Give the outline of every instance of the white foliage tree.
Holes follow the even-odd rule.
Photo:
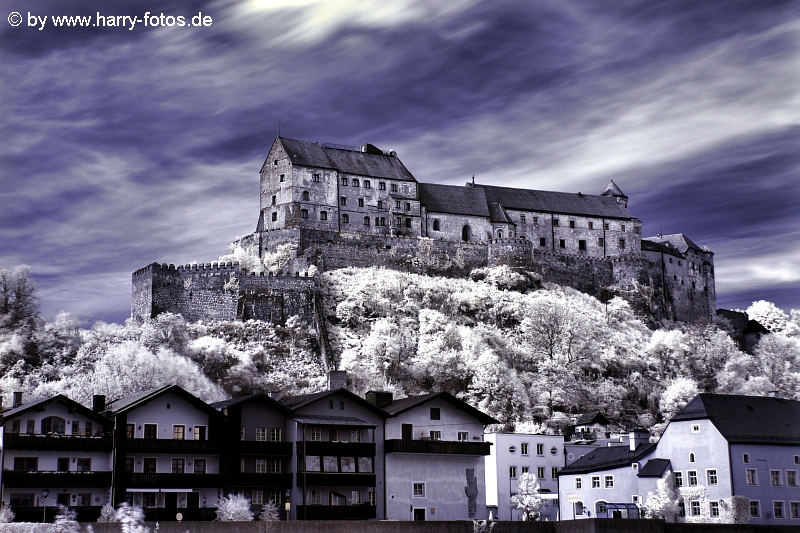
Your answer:
[[[280,514],[278,506],[271,501],[269,501],[263,505],[258,516],[260,520],[265,523],[265,531],[268,533],[273,530],[277,522],[280,521]]]
[[[100,515],[97,521],[100,523],[106,523],[117,522],[116,512],[112,506],[107,502],[101,509]]]
[[[659,407],[665,419],[671,418],[687,405],[699,392],[696,382],[692,378],[680,377],[673,380],[667,387],[662,394],[659,403]]]
[[[648,518],[658,518],[670,521],[674,520],[679,508],[679,497],[677,492],[674,487],[674,481],[672,472],[668,472],[667,475],[657,481],[656,490],[649,492],[644,505],[645,513]]]
[[[222,497],[219,501],[218,507],[216,513],[218,521],[254,521],[254,515],[250,508],[250,501],[242,495],[237,495],[229,494],[228,497]]]
[[[789,321],[789,317],[786,313],[771,302],[763,300],[753,302],[746,310],[749,318],[757,321],[763,326],[771,332],[776,333],[780,333],[785,331]]]
[[[54,522],[54,533],[81,533],[81,528],[76,519],[77,515],[75,511],[59,504],[58,509],[58,513],[55,517]]]
[[[150,529],[144,524],[144,512],[139,506],[131,506],[127,503],[122,503],[116,511],[116,521],[121,523],[122,533],[150,533]]]
[[[540,486],[534,473],[527,472],[520,475],[517,482],[517,493],[510,498],[510,503],[518,509],[522,511],[522,521],[534,521],[538,519],[545,504],[539,491]]]

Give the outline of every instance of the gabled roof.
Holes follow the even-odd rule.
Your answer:
[[[440,392],[409,397],[397,400],[383,407],[383,409],[391,418],[435,399],[440,399],[447,402],[477,419],[485,425],[499,423],[496,419],[471,406],[467,403],[446,392]]]
[[[644,238],[643,240],[664,244],[670,246],[682,254],[684,254],[690,249],[706,253],[714,253],[697,245],[682,233],[676,233],[678,234],[658,235],[651,237]]]
[[[674,256],[679,258],[683,258],[683,255],[673,247],[669,247],[663,244],[654,241],[649,238],[644,238],[641,242],[641,249],[644,253],[646,251],[657,252],[662,253]]]
[[[275,142],[280,142],[293,164],[312,167],[333,169],[346,173],[370,177],[383,178],[407,181],[416,181],[414,177],[403,164],[398,157],[391,155],[379,154],[322,146],[315,143],[278,137]]]
[[[576,422],[575,425],[576,426],[591,424],[596,423],[604,425],[608,425],[610,423],[608,419],[604,416],[602,412],[598,411],[591,411],[593,412],[588,412],[581,415]]]
[[[700,393],[676,415],[671,419],[670,424],[683,421],[707,419],[711,422],[729,443],[768,443],[780,445],[800,444],[800,401],[768,397],[710,394]]]
[[[585,455],[574,462],[558,471],[558,475],[586,473],[613,469],[628,465],[643,458],[654,450],[657,445],[654,443],[639,443],[634,451],[631,451],[629,446],[611,446],[594,448]]]
[[[381,409],[369,402],[344,388],[331,390],[308,394],[284,397],[279,402],[292,411],[296,411],[301,408],[336,394],[342,394],[352,400],[384,418],[386,418],[386,413]]]
[[[130,411],[147,403],[168,393],[173,393],[198,408],[206,412],[215,416],[219,415],[218,411],[213,407],[185,390],[177,385],[167,385],[162,387],[134,395],[115,400],[106,404],[106,409],[116,414]]]
[[[668,467],[670,466],[670,459],[654,458],[647,461],[647,463],[639,469],[637,476],[640,477],[656,477],[660,478]]]
[[[421,205],[424,205],[429,213],[441,213],[488,217],[490,214],[483,189],[476,189],[469,187],[424,183],[418,183],[419,196]]]
[[[488,206],[490,214],[490,221],[497,223],[507,223],[515,226],[516,225],[511,219],[506,212],[502,205],[498,203],[489,203]]]
[[[621,190],[613,180],[611,180],[606,188],[600,196],[606,196],[619,197],[627,199],[628,198]]]
[[[15,418],[20,415],[40,408],[53,403],[61,403],[81,414],[86,417],[103,424],[107,425],[111,423],[109,419],[97,413],[77,402],[59,393],[58,395],[29,402],[2,412],[2,416],[3,420],[9,420]]]
[[[626,219],[633,218],[623,203],[618,203],[615,197],[587,195],[580,193],[569,193],[523,189],[477,184],[473,187],[484,189],[487,201],[501,204],[506,209],[546,212],[558,214],[578,215]]]
[[[209,404],[216,409],[221,410],[233,406],[253,402],[262,403],[280,410],[284,412],[290,412],[290,409],[278,401],[263,393],[258,393],[213,403]]]

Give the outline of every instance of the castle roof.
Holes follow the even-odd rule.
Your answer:
[[[501,204],[505,209],[545,212],[560,214],[591,216],[624,219],[633,219],[632,215],[628,211],[624,204],[617,202],[616,198],[609,196],[599,196],[558,192],[523,189],[477,184],[473,187],[483,189],[488,202]]]
[[[372,153],[322,146],[314,143],[278,137],[275,142],[280,142],[293,164],[312,167],[332,169],[345,173],[370,177],[409,181],[417,181],[403,164],[398,157],[392,155]]]
[[[683,255],[674,248],[665,245],[654,241],[650,240],[650,238],[646,238],[641,240],[641,248],[642,252],[657,252],[666,254],[674,256],[679,258],[683,258]]]
[[[690,249],[706,253],[711,253],[710,251],[699,246],[692,241],[682,233],[676,233],[678,234],[660,235],[661,234],[651,237],[647,237],[646,240],[670,246],[682,254],[684,254]]]
[[[484,217],[490,217],[490,214],[484,190],[470,187],[424,183],[418,183],[420,203],[425,206],[428,212],[433,212]]]
[[[600,196],[608,196],[617,197],[628,198],[621,190],[613,180],[611,180],[606,188]]]

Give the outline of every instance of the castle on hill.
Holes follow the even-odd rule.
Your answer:
[[[715,312],[713,252],[680,234],[642,238],[642,222],[628,211],[628,198],[612,180],[600,195],[519,189],[469,182],[462,186],[418,182],[393,151],[385,152],[368,143],[358,148],[317,144],[277,136],[260,171],[260,208],[255,232],[233,243],[263,261],[290,250],[278,275],[246,273],[237,263],[177,266],[155,263],[133,273],[132,317],[142,319],[167,311],[182,313],[188,320],[254,318],[281,322],[294,313],[314,320],[316,285],[314,278],[297,276],[313,265],[320,271],[346,267],[380,266],[425,274],[463,277],[479,267],[506,265],[540,274],[542,280],[560,283],[597,296],[618,294],[651,316],[687,321],[710,320]]]

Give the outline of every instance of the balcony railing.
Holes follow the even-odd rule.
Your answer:
[[[333,456],[374,457],[376,454],[376,445],[372,443],[334,442],[312,441],[297,441],[297,454],[301,455],[324,456],[324,455]]]
[[[216,519],[216,508],[144,508],[145,521],[177,521],[176,516],[179,511],[182,515],[182,521],[212,521]]]
[[[293,442],[257,441],[235,441],[234,449],[242,454],[274,455],[277,456],[291,456],[293,452]]]
[[[296,474],[298,487],[307,486],[332,487],[336,486],[353,487],[364,487],[375,486],[376,477],[375,474],[357,473],[323,473],[313,472],[301,473]]]
[[[48,522],[53,522],[55,518],[60,512],[60,508],[57,506],[37,507],[23,506],[12,506],[11,509],[14,513],[16,522],[42,522],[44,518]],[[102,507],[98,506],[76,507],[71,507],[68,508],[76,512],[76,520],[80,522],[96,522],[100,515]]]
[[[35,450],[78,451],[92,452],[97,451],[111,451],[113,447],[113,437],[109,436],[99,437],[93,437],[76,435],[34,434],[4,433],[4,445],[6,449]]]
[[[224,475],[219,474],[197,474],[187,473],[183,474],[163,473],[150,474],[138,473],[128,473],[124,475],[126,487],[133,488],[219,488],[225,485]]]
[[[371,505],[345,505],[341,506],[331,505],[299,505],[297,508],[297,516],[299,520],[363,520],[376,518],[376,507]]]
[[[212,440],[186,440],[164,439],[126,439],[126,444],[127,452],[132,453],[138,452],[145,453],[167,453],[190,454],[194,453],[211,454],[216,454],[220,453],[220,447],[219,442]]]
[[[292,473],[233,473],[226,476],[226,486],[245,487],[291,487],[292,483]]]
[[[491,442],[483,442],[450,441],[428,440],[393,439],[385,441],[385,453],[420,453],[454,455],[477,455],[486,456],[490,455]]]
[[[11,487],[110,487],[112,475],[111,471],[105,472],[82,472],[28,471],[4,470],[2,478],[4,486]]]

